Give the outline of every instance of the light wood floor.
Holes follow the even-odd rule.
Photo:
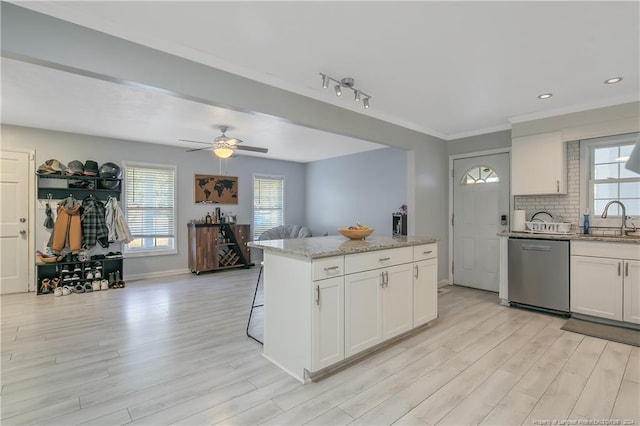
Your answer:
[[[439,318],[423,331],[318,382],[303,386],[261,357],[261,346],[243,334],[257,274],[257,268],[196,276],[190,275],[129,283],[125,289],[55,298],[30,294],[1,296],[1,424],[6,425],[38,424],[57,425],[88,424],[118,425],[291,424],[337,425],[354,423],[368,425],[551,424],[550,420],[621,419],[640,424],[640,364],[638,348],[559,330],[564,319],[500,306],[495,294],[458,287],[446,287],[440,298]]]

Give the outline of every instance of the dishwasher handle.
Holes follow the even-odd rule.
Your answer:
[[[522,244],[521,247],[522,250],[541,251],[551,251],[551,247],[547,245],[548,246],[540,245],[536,245]]]

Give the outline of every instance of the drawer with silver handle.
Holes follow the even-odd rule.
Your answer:
[[[334,256],[332,257],[314,259],[312,263],[312,280],[315,281],[344,275],[344,256]]]
[[[413,260],[416,261],[425,260],[438,257],[437,248],[437,243],[431,243],[433,244],[428,244],[416,246],[413,247]]]
[[[362,253],[350,254],[345,256],[345,274],[349,274],[401,264],[413,262],[413,247],[403,247],[399,248],[380,250]]]

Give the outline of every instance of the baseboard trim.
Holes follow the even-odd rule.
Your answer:
[[[438,283],[438,287],[442,287],[446,286],[451,285],[448,280],[449,279],[444,279],[446,280],[440,280]]]
[[[186,274],[191,274],[191,271],[188,269],[177,269],[175,270],[171,270],[152,272],[141,274],[127,274],[125,277],[126,281],[133,281],[154,278]]]

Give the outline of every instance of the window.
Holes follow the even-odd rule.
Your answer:
[[[640,175],[627,169],[626,165],[637,138],[637,134],[631,135],[622,135],[614,137],[596,139],[585,142],[586,152],[588,156],[589,166],[588,189],[588,207],[593,214],[597,216],[602,215],[605,205],[611,201],[620,201],[625,205],[627,216],[640,216]],[[608,208],[608,216],[621,216],[622,210],[616,203]]]
[[[138,255],[168,254],[177,253],[175,241],[175,208],[176,166],[136,163],[124,163],[125,193],[125,215],[134,239],[125,249],[128,255]]]
[[[461,184],[463,185],[474,184],[495,183],[499,182],[499,178],[493,169],[487,166],[474,166],[467,170],[462,179]]]
[[[254,185],[253,196],[253,239],[256,240],[264,231],[284,224],[284,177],[280,176],[266,176],[254,175],[253,181]]]

